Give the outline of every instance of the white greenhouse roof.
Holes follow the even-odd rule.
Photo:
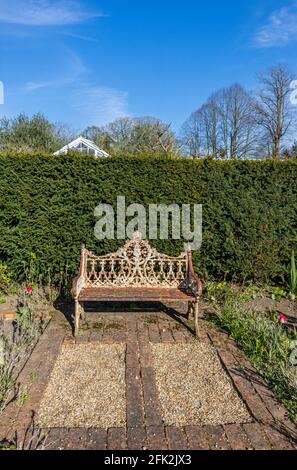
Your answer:
[[[80,137],[76,139],[72,142],[66,145],[62,148],[54,153],[54,155],[58,155],[67,154],[69,150],[72,150],[80,152],[94,155],[96,157],[108,157],[109,155],[108,153],[101,149],[93,142],[81,136]]]

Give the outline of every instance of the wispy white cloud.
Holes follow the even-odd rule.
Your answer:
[[[6,23],[35,26],[53,26],[79,24],[92,18],[103,16],[103,13],[87,10],[79,0],[0,0],[0,22]]]
[[[85,85],[72,95],[72,103],[76,110],[82,117],[86,124],[94,124],[100,126],[112,121],[118,118],[129,115],[128,108],[128,94],[129,93],[112,88],[101,86],[91,86]]]
[[[80,40],[89,42],[98,43],[99,43],[99,40],[93,37],[85,35],[74,33],[69,32],[65,32],[64,31],[63,36],[69,37]]]
[[[273,12],[266,23],[258,31],[254,36],[253,41],[253,46],[261,48],[267,48],[279,46],[285,46],[292,42],[297,40],[297,2],[289,6],[285,7]]]
[[[78,54],[71,50],[67,48],[63,48],[63,53],[64,63],[63,74],[53,79],[33,81],[27,82],[24,88],[24,91],[29,92],[33,92],[41,89],[50,88],[60,88],[74,83],[89,72],[88,68],[84,64],[82,60]]]
[[[87,80],[87,76],[92,73],[85,65],[80,56],[72,50],[63,47],[64,68],[61,75],[51,79],[39,80],[27,82],[22,92],[31,93],[44,90],[47,93],[46,89],[60,89],[58,93],[63,93],[65,105],[73,110],[75,118],[86,125],[93,124],[100,126],[112,121],[120,117],[129,116],[128,107],[128,93],[111,87],[98,85],[90,85]]]
[[[56,82],[54,81],[43,81],[38,82],[28,82],[25,86],[25,91],[32,92],[30,91],[35,91],[43,88],[47,88],[55,85]]]

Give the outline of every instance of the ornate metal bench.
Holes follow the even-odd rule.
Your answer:
[[[142,239],[141,233],[136,232],[133,240],[127,241],[125,245],[115,253],[97,257],[83,246],[81,252],[80,271],[78,277],[74,279],[72,293],[75,303],[75,337],[78,333],[80,318],[84,316],[84,302],[89,301],[129,301],[166,302],[184,301],[188,302],[188,318],[195,318],[195,330],[198,337],[199,299],[202,293],[202,283],[194,272],[191,251],[185,252],[178,257],[171,257],[157,252],[147,241]]]

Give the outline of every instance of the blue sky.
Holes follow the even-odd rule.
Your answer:
[[[0,79],[5,85],[5,104],[0,107],[0,115],[13,116],[20,112],[28,113],[43,112],[53,121],[67,123],[78,131],[91,124],[102,125],[120,116],[154,116],[171,123],[177,131],[191,112],[199,107],[214,90],[238,81],[251,90],[256,87],[256,73],[266,69],[269,65],[280,62],[286,62],[297,76],[297,1],[275,0],[224,1],[170,0],[83,0],[0,0]]]

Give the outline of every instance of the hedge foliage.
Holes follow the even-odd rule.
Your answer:
[[[225,278],[236,281],[255,280],[263,282],[283,282],[287,280],[292,249],[297,250],[297,162],[259,162],[243,161],[221,162],[209,160],[199,161],[159,157],[120,157],[96,160],[91,157],[72,154],[67,156],[30,155],[1,155],[0,220],[0,254],[2,262],[6,263],[17,277],[22,280],[25,271],[42,282],[62,283],[71,279],[78,269],[81,242],[99,254],[114,251],[123,241],[97,241],[94,236],[94,208],[101,202],[116,204],[117,196],[126,196],[127,204],[140,203],[146,206],[151,203],[203,204],[203,244],[201,250],[194,253],[195,267],[203,277]],[[158,250],[173,255],[179,254],[183,248],[183,241],[160,241],[152,242]]]

